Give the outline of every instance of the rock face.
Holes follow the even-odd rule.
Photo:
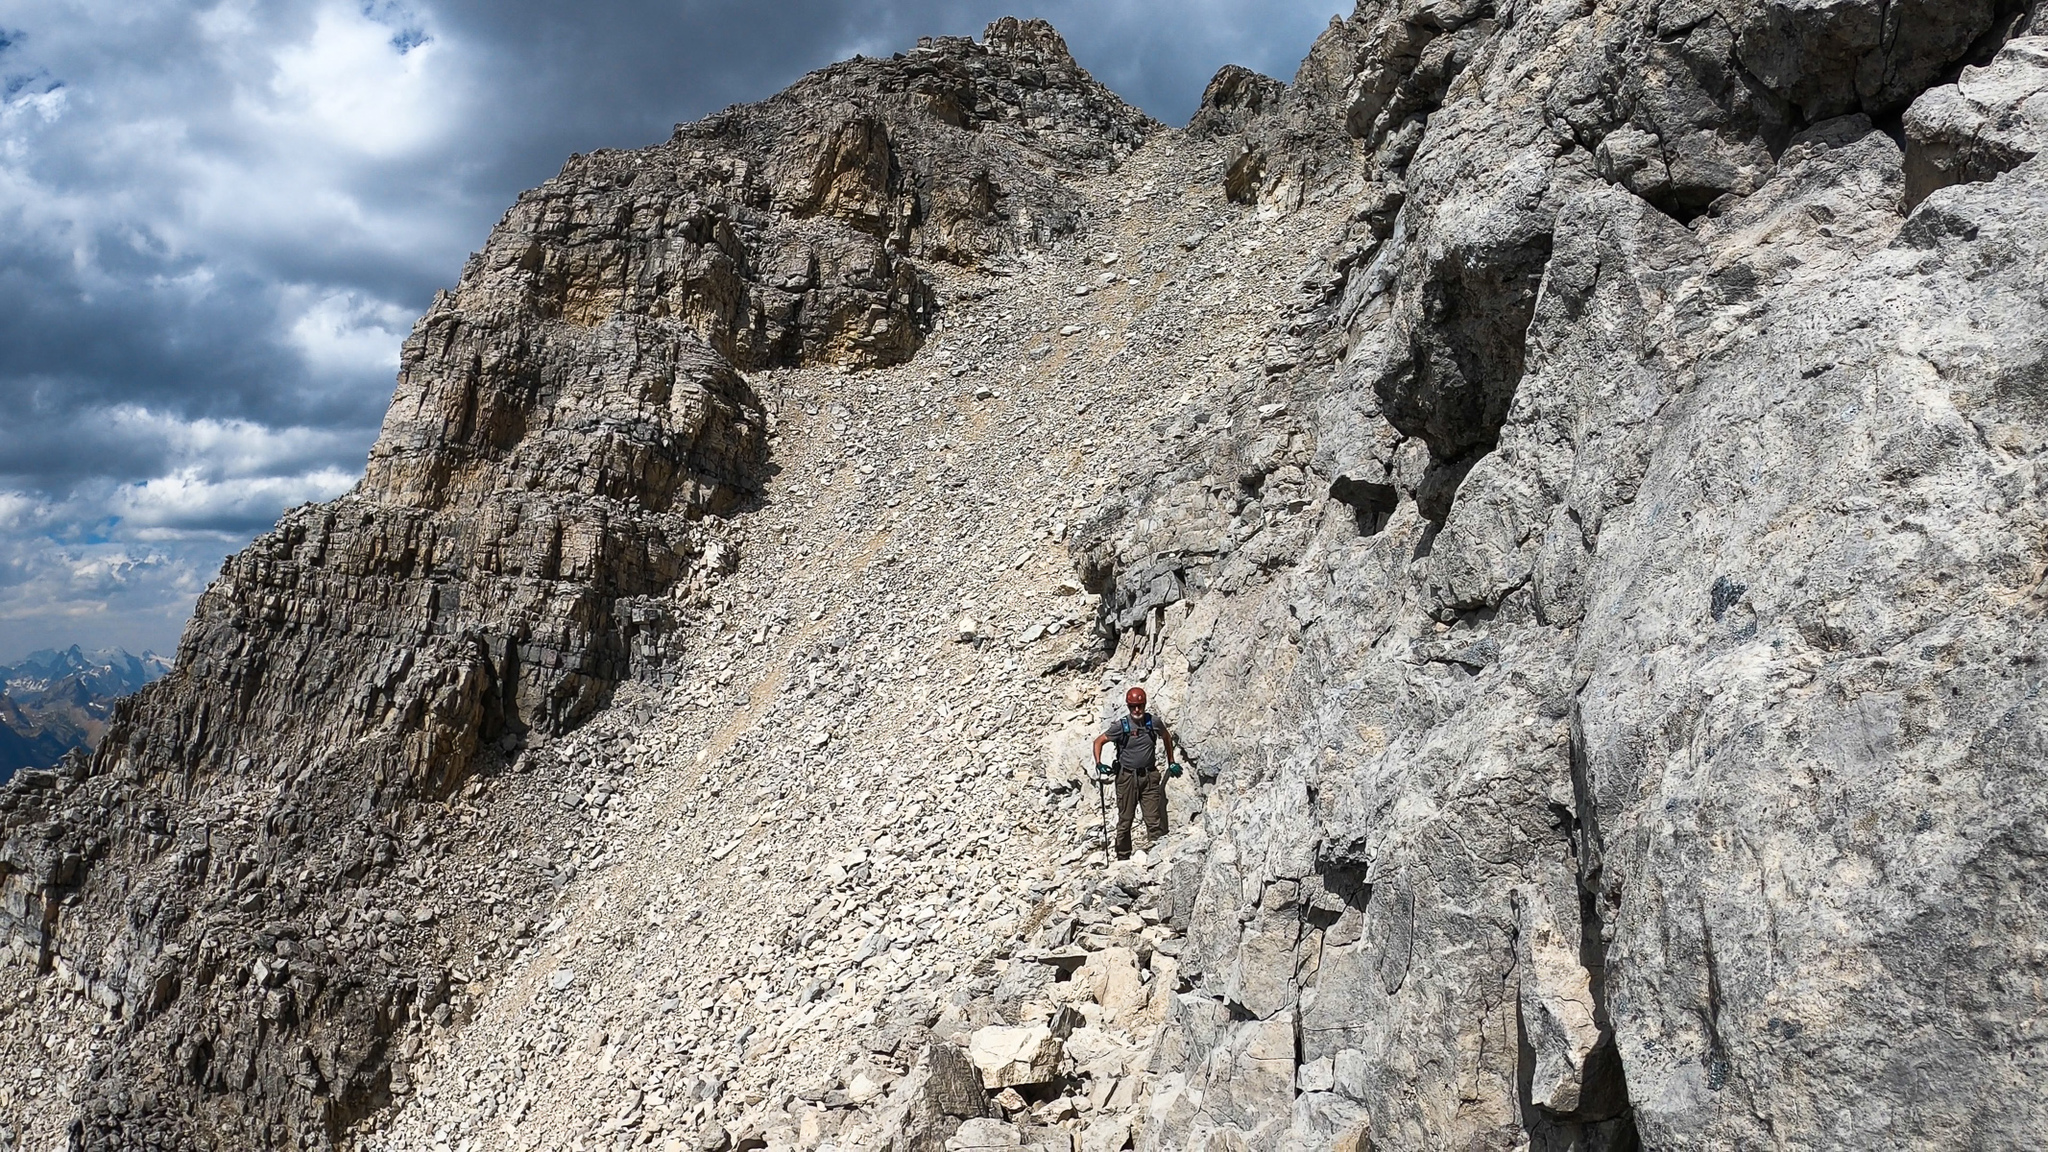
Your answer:
[[[913,355],[933,320],[931,287],[919,259],[978,264],[1027,252],[1081,226],[1063,180],[1109,169],[1157,127],[1080,71],[1048,25],[1004,20],[981,41],[933,41],[894,61],[857,61],[814,75],[774,100],[680,129],[665,146],[574,158],[557,179],[524,196],[406,341],[395,398],[360,486],[335,503],[297,509],[227,565],[200,601],[170,677],[122,707],[92,763],[27,775],[0,799],[0,940],[35,970],[59,973],[123,1022],[123,1035],[78,1089],[74,1147],[325,1147],[402,1084],[398,1032],[449,1006],[449,977],[430,909],[390,906],[426,886],[434,824],[421,807],[453,800],[477,775],[498,772],[523,741],[560,735],[605,706],[622,680],[664,683],[689,639],[688,615],[734,562],[721,523],[750,505],[765,467],[769,414],[739,371],[783,365],[888,365]],[[495,903],[472,931],[508,933],[521,908]]]
[[[1296,88],[1334,89],[1321,61],[1358,59],[1346,127],[1367,155],[1330,202],[1360,205],[1365,222],[1260,388],[1264,421],[1093,527],[1085,564],[1109,586],[1122,657],[1187,690],[1190,746],[1232,749],[1192,918],[1170,1091],[1157,1093],[1145,1148],[1323,1146],[1365,1117],[1387,1147],[1887,1147],[2025,1143],[2048,1119],[2023,1082],[2042,1075],[2038,885],[2046,808],[2029,780],[2044,731],[2027,669],[2038,655],[2040,274],[2048,185],[2030,124],[2044,88],[2024,14],[1987,5],[1517,5],[1515,12],[1372,3],[1324,36]],[[1312,1091],[1248,1077],[1262,1049],[1332,1073]],[[1296,133],[1284,110],[1243,128],[1255,143]],[[1872,121],[1907,109],[1906,153]]]
[[[1906,207],[1916,206],[1937,188],[1959,183],[1985,181],[2014,167],[2048,147],[2048,98],[2042,73],[2048,63],[2037,36],[2008,41],[1985,67],[1965,67],[1958,83],[1930,89],[1909,107],[1906,117]]]
[[[107,1015],[66,1081],[74,1147],[573,1146],[1159,1149],[2029,1147],[2048,1129],[2041,988],[2048,979],[2048,801],[2041,790],[2042,450],[2048,442],[2048,162],[2037,158],[2048,83],[2041,12],[2010,3],[1367,0],[1318,39],[1291,85],[1226,68],[1186,132],[1164,132],[1090,80],[1042,22],[837,66],[644,150],[583,156],[520,202],[408,341],[392,413],[355,494],[290,514],[208,590],[169,678],[127,705],[97,755],[0,792],[0,916],[16,966]],[[1090,857],[1089,700],[1142,681],[1165,708],[1193,771],[1168,787],[1176,830],[1126,865]],[[516,882],[514,838],[550,797],[575,815],[545,825],[546,881]],[[616,841],[634,874],[576,879]],[[1016,589],[1037,558],[1055,593]]]

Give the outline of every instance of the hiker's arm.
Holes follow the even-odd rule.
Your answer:
[[[1170,731],[1161,724],[1160,731],[1166,754],[1168,765],[1175,763],[1175,746]]]
[[[1099,765],[1102,761],[1100,755],[1102,748],[1111,738],[1107,735],[1098,735],[1094,741],[1090,763]]]

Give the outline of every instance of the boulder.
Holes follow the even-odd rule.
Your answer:
[[[1063,1046],[1046,1025],[1032,1025],[1023,1027],[989,1026],[976,1031],[969,1042],[968,1056],[980,1074],[984,1087],[993,1090],[1014,1086],[1042,1085],[1050,1082],[1057,1077]]]
[[[999,1149],[1018,1148],[1022,1146],[1021,1134],[1016,1126],[1003,1120],[981,1118],[964,1121],[956,1133],[945,1142],[946,1152],[976,1152],[983,1149]]]
[[[2029,36],[2009,40],[1984,67],[1965,67],[1956,83],[1932,88],[1916,98],[1905,114],[1905,206],[1912,209],[1939,187],[1992,179],[2048,148],[2048,36]]]
[[[1092,954],[1075,974],[1074,980],[1088,986],[1099,1004],[1104,1008],[1104,1022],[1113,1023],[1130,1017],[1146,1008],[1149,991],[1143,981],[1136,952],[1122,946],[1113,946]]]
[[[909,1072],[897,1083],[884,1110],[885,1129],[894,1133],[889,1145],[891,1152],[935,1152],[950,1145],[950,1136],[963,1120],[971,1122],[992,1112],[977,1069],[960,1047],[936,1040],[923,1049]]]

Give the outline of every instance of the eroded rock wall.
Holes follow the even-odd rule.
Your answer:
[[[2037,155],[2048,83],[2038,10],[2015,3],[1366,0],[1320,38],[1290,85],[1227,68],[1185,134],[1167,134],[1088,78],[1047,25],[1019,21],[832,68],[643,150],[582,156],[519,202],[407,342],[391,414],[355,493],[286,515],[202,599],[173,676],[130,703],[97,756],[0,791],[0,923],[14,961],[74,988],[106,1014],[66,1099],[74,1147],[327,1147],[398,1116],[393,1131],[526,1115],[506,1080],[473,1111],[408,1095],[424,1018],[453,1027],[592,849],[550,831],[544,868],[495,852],[490,838],[549,802],[592,822],[638,755],[702,789],[746,767],[727,730],[691,754],[673,732],[621,757],[553,739],[630,691],[669,691],[707,607],[743,621],[768,595],[725,587],[774,451],[773,419],[743,371],[896,367],[917,356],[945,306],[998,298],[946,351],[961,402],[995,400],[1011,358],[1119,385],[1007,408],[1014,432],[1105,418],[1088,396],[1113,396],[1137,443],[1118,483],[1056,493],[1007,573],[1067,534],[1081,590],[1099,595],[1104,690],[1152,684],[1196,770],[1170,790],[1183,829],[1119,881],[991,879],[960,902],[1007,909],[970,967],[907,975],[877,914],[835,928],[853,987],[888,964],[843,1087],[727,1101],[720,1077],[632,1089],[596,1133],[628,1147],[672,1120],[716,1144],[726,1120],[818,1149],[842,1133],[915,1147],[1010,1138],[1161,1149],[2025,1147],[2040,1141],[2047,832],[2039,709],[2048,172]],[[722,971],[665,975],[703,993],[690,1018],[739,1027],[690,1066],[830,1062],[795,1039],[824,1012],[816,981],[767,1039],[726,1007],[774,1000],[773,958],[799,955],[854,906],[844,891]],[[930,437],[930,468],[855,466],[853,391],[814,402],[818,454],[869,503],[950,502],[977,465]],[[920,619],[885,664],[916,664],[917,636],[1065,677],[1086,663],[1061,614],[1002,637],[987,620]],[[721,828],[711,865],[849,884],[868,847],[827,868]],[[857,792],[837,729],[780,748],[784,809],[828,776]],[[985,284],[1090,236],[1089,203],[1144,206],[1145,217],[1021,276],[1048,298],[990,297]],[[755,905],[662,919],[675,894],[652,876],[648,922],[675,956]],[[914,546],[986,560],[995,508],[959,506]],[[910,401],[861,451],[920,421],[976,422],[898,371]],[[781,739],[835,699],[761,681]],[[955,1052],[916,1036],[1028,1038],[1022,1061]],[[600,1023],[591,1056],[546,1085],[559,1102],[624,1045]],[[985,732],[922,719],[863,748]],[[1086,809],[1062,760],[1038,799],[1059,813]],[[937,833],[886,849],[893,868],[961,847]],[[730,654],[698,666],[751,708]],[[1087,1008],[1138,1030],[1078,1040]],[[696,812],[636,840],[648,861]],[[1256,310],[1221,307],[1219,283],[1260,294]],[[949,802],[923,792],[905,820],[935,821]],[[568,1012],[529,986],[499,1004]],[[1140,146],[1150,178],[1115,184]],[[867,565],[883,537],[832,555]],[[783,602],[781,645],[806,626]]]
[[[489,865],[489,851],[449,852],[477,827],[477,777],[519,769],[574,777],[574,766],[521,754],[605,708],[622,682],[671,683],[696,610],[734,564],[733,515],[746,511],[765,472],[772,415],[740,371],[791,365],[858,367],[899,362],[914,353],[934,320],[934,291],[920,261],[985,262],[1031,254],[1082,225],[1064,180],[1109,170],[1157,127],[1089,78],[1046,24],[1004,20],[982,38],[926,42],[904,57],[838,64],[763,105],[732,109],[649,149],[575,157],[557,178],[522,197],[405,344],[395,397],[361,483],[337,502],[297,509],[228,563],[200,601],[170,677],[125,704],[94,759],[23,777],[0,800],[0,938],[16,963],[63,979],[98,1003],[109,1019],[70,1098],[73,1148],[323,1148],[402,1091],[419,1023],[468,1011],[461,986],[546,907],[546,885],[463,888],[455,864]]]
[[[1190,459],[1090,526],[1078,560],[1104,586],[1118,665],[1174,684],[1191,745],[1216,774],[1205,874],[1186,878],[1191,988],[1159,1049],[1147,1147],[1660,1147],[2023,1145],[2048,1124],[2023,1083],[2041,1076],[2042,807],[2032,667],[2038,653],[2040,254],[2048,189],[2026,126],[2040,89],[2024,12],[2010,6],[1535,4],[1494,8],[1364,4],[1310,55],[1359,61],[1348,84],[1323,68],[1288,92],[1347,93],[1319,114],[1357,142],[1360,167],[1294,211],[1350,211],[1354,230],[1235,398],[1233,433],[1222,458]],[[1298,107],[1243,123],[1278,156],[1305,116]],[[1385,91],[1406,93],[1416,111],[1388,131]]]

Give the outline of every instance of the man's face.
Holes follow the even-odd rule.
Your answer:
[[[1142,715],[1146,707],[1141,703],[1132,703],[1128,706],[1131,715]]]

